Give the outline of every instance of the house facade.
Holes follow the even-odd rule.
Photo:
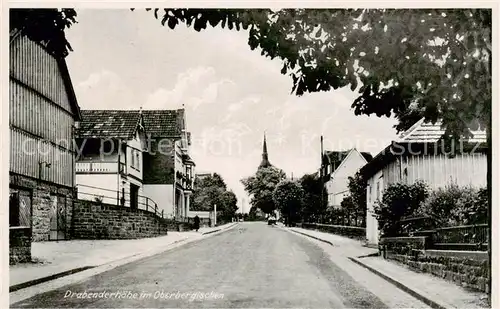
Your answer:
[[[144,195],[143,180],[143,158],[146,145],[146,138],[141,111],[101,110],[82,110],[82,120],[77,133],[78,159],[76,165],[76,180],[78,191],[78,198],[86,200],[98,200],[108,204],[144,209],[154,207],[157,203]]]
[[[441,128],[440,121],[435,124],[427,123],[422,119],[401,135],[399,139],[389,145],[361,169],[362,174],[367,180],[367,205],[366,236],[369,244],[378,244],[379,237],[378,222],[373,211],[377,200],[381,199],[384,191],[389,185],[400,182],[412,184],[419,180],[423,181],[432,189],[441,188],[453,183],[462,186],[485,187],[487,182],[486,135],[485,131],[471,131],[473,136],[459,143],[447,144],[441,139],[445,132]]]
[[[325,175],[325,186],[328,196],[328,207],[339,208],[343,199],[349,195],[348,182],[348,178],[355,176],[359,169],[372,159],[371,153],[361,152],[354,148],[347,151],[326,151],[323,157],[323,175]]]
[[[147,151],[144,158],[144,194],[157,202],[158,206],[164,213],[165,217],[181,221],[187,220],[191,195],[193,191],[195,164],[188,154],[191,143],[190,135],[186,128],[186,121],[184,108],[177,110],[144,110],[142,114],[147,135]]]
[[[80,113],[65,59],[65,54],[48,49],[47,45],[36,43],[15,29],[11,29],[10,35],[9,110],[10,139],[9,202],[10,252],[11,262],[30,261],[31,241],[59,240],[68,238],[71,219],[73,198],[75,151],[73,141],[73,133],[75,125],[80,119]]]

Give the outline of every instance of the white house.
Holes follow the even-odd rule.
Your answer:
[[[373,212],[376,201],[382,198],[385,188],[394,183],[401,182],[412,184],[419,180],[426,182],[433,189],[440,188],[452,183],[462,186],[472,185],[478,187],[486,186],[487,177],[486,142],[486,132],[480,130],[471,132],[474,136],[459,143],[455,143],[447,146],[441,139],[445,132],[441,128],[441,122],[435,124],[427,123],[422,119],[401,135],[398,140],[394,141],[361,169],[361,173],[367,180],[367,205],[366,236],[369,244],[378,244],[379,238],[378,222],[375,217]]]
[[[144,126],[141,113],[137,111],[103,110],[82,110],[82,120],[77,133],[78,156],[76,164],[76,182],[79,199],[95,200],[100,199],[103,203],[119,205],[142,209],[155,206],[155,202],[144,196],[143,187],[143,155],[146,145]]]
[[[328,195],[328,207],[340,208],[341,201],[349,194],[348,185],[348,178],[354,176],[358,170],[373,158],[368,152],[360,152],[354,148],[347,151],[326,151],[324,155],[323,164],[325,179],[325,185]]]

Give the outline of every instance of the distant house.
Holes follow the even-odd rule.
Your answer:
[[[324,181],[328,196],[328,207],[339,208],[342,201],[345,197],[349,195],[348,182],[348,178],[355,176],[359,169],[372,159],[371,154],[366,152],[360,152],[356,148],[346,151],[326,151],[323,157],[323,175],[325,175]]]
[[[146,139],[143,119],[140,111],[106,110],[82,110],[82,119],[80,127],[77,131],[77,142],[79,153],[78,160],[76,164],[76,180],[79,199],[95,200],[99,199],[104,203],[144,209],[148,207],[155,207],[155,202],[144,196],[143,188],[143,154],[146,149]]]
[[[159,207],[164,213],[166,217],[186,222],[194,182],[195,164],[189,153],[191,142],[191,135],[186,128],[186,118],[184,108],[176,110],[144,110],[142,114],[144,119],[144,124],[147,135],[147,152],[144,158],[144,194],[157,202]]]
[[[378,224],[373,212],[376,201],[382,198],[385,188],[394,183],[401,182],[411,184],[419,180],[426,182],[431,188],[435,189],[453,183],[463,186],[470,185],[479,187],[486,186],[487,169],[486,152],[486,133],[482,131],[472,131],[473,136],[461,143],[447,144],[441,139],[445,132],[441,128],[441,123],[431,124],[422,119],[400,136],[398,140],[394,141],[362,168],[361,172],[367,180],[367,205],[366,236],[369,244],[378,244],[379,235]]]
[[[198,216],[200,220],[200,227],[204,227],[202,226],[208,227],[212,226],[215,222],[214,217],[214,212],[212,211],[188,211],[187,220],[192,223],[193,222],[195,217]]]
[[[199,180],[201,180],[212,176],[212,173],[196,173],[195,177]]]
[[[65,59],[65,54],[48,48],[46,43],[40,44],[32,41],[17,29],[11,29],[10,33],[9,56],[10,60],[9,87],[10,164],[9,169],[9,215],[10,257],[11,263],[31,261],[31,241],[59,240],[68,238],[72,212],[75,155],[73,141],[73,132],[75,125],[80,118],[80,113]],[[59,38],[55,34],[54,41]]]

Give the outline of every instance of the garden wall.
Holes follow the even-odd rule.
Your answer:
[[[487,252],[473,251],[426,250],[428,242],[426,237],[392,237],[381,239],[381,246],[386,249],[381,251],[384,257],[404,264],[412,270],[420,272],[429,273],[467,288],[483,292],[488,292],[488,281],[489,261]]]
[[[301,227],[303,228],[316,230],[329,233],[347,237],[361,240],[365,240],[366,236],[366,229],[361,227],[342,226],[338,225],[332,225],[312,223],[302,223]]]
[[[74,202],[72,234],[73,238],[82,239],[128,239],[152,237],[166,235],[168,230],[167,221],[157,216],[153,213],[139,209],[132,209],[128,207],[99,203],[92,201],[78,200]]]

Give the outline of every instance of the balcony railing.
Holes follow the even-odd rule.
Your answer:
[[[193,188],[193,178],[178,171],[176,173],[176,181],[183,189],[188,190],[192,190]]]
[[[75,172],[78,173],[118,173],[118,162],[77,162],[75,168]],[[121,167],[122,173],[125,172],[125,166],[122,162]]]

